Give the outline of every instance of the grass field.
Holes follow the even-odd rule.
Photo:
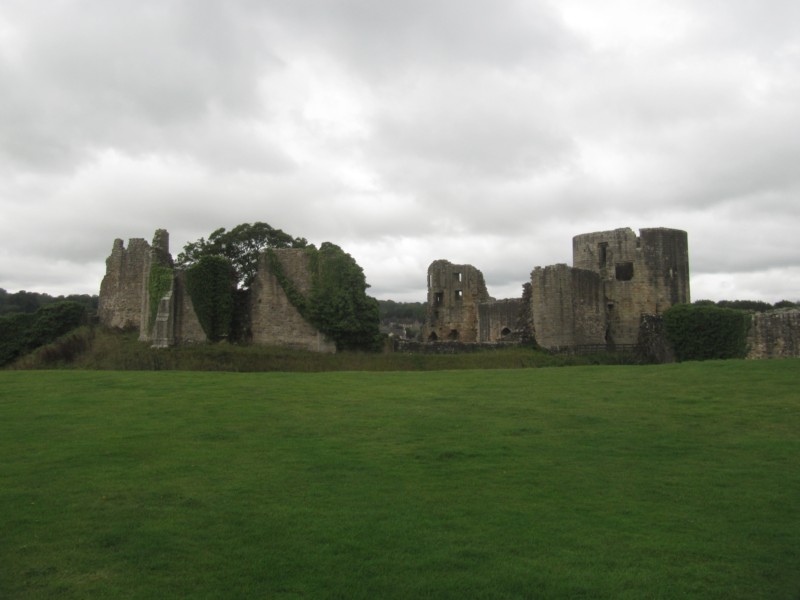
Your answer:
[[[246,373],[7,371],[0,374],[0,598],[691,598],[800,599],[800,360],[756,362],[726,361],[640,367],[618,366],[396,373]]]

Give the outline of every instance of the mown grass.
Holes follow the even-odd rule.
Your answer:
[[[601,367],[396,373],[236,373],[21,371],[0,372],[0,598],[154,598],[158,597],[363,598],[752,598],[796,600],[800,595],[800,425],[798,360],[750,362],[726,361],[642,367]]]

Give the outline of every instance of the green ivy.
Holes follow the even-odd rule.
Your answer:
[[[171,290],[174,276],[173,269],[169,267],[156,264],[151,266],[149,276],[149,301],[150,305],[149,323],[149,327],[152,328],[156,319],[159,304],[162,298]]]
[[[751,321],[751,314],[745,311],[702,304],[698,305],[678,304],[664,312],[663,316],[666,335],[674,351],[677,361],[737,358],[744,358],[747,353],[747,337]]]
[[[209,340],[215,342],[227,337],[230,332],[234,303],[234,294],[236,278],[233,268],[229,260],[220,256],[204,256],[186,270],[186,287],[192,302],[193,307],[200,323]]]
[[[366,294],[367,286],[363,271],[353,258],[336,245],[326,242],[318,250],[313,246],[306,247],[312,279],[311,291],[307,297],[303,296],[286,275],[279,260],[272,250],[267,250],[266,254],[270,269],[292,304],[304,318],[334,342],[339,350],[352,349],[374,350],[380,347],[378,302]]]

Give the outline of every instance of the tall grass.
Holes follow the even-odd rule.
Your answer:
[[[40,371],[0,372],[0,597],[9,598],[642,598],[796,599],[800,593],[800,412],[798,360],[778,361],[722,361],[643,367],[440,371],[408,373],[227,373]]]

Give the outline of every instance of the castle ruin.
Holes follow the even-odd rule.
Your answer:
[[[106,274],[101,283],[98,312],[99,322],[108,327],[139,330],[139,341],[150,342],[155,348],[207,341],[207,337],[197,317],[185,285],[185,272],[176,268],[169,252],[169,234],[164,230],[157,230],[151,245],[141,238],[130,239],[126,248],[121,238],[114,241],[111,254],[106,261]],[[275,274],[271,271],[269,262],[263,254],[259,261],[256,279],[251,290],[248,315],[254,343],[321,352],[336,352],[335,344],[303,318],[287,297]],[[307,294],[311,285],[310,267],[307,255],[300,249],[272,249],[273,253],[282,267],[284,274],[301,294]],[[151,274],[156,266],[172,270],[171,280],[167,289],[153,297],[154,283]],[[154,308],[150,302],[158,303]]]
[[[615,230],[578,235],[573,238],[573,265],[559,264],[534,269],[522,298],[496,301],[488,296],[482,273],[472,265],[454,265],[445,260],[434,261],[428,269],[428,319],[423,331],[424,339],[431,342],[447,339],[468,342],[493,343],[534,337],[539,346],[551,350],[590,348],[606,349],[637,344],[642,315],[658,315],[674,304],[689,302],[689,268],[687,235],[685,231],[663,228],[642,229],[638,236],[629,227]]]

